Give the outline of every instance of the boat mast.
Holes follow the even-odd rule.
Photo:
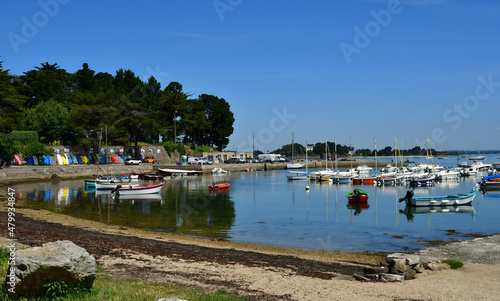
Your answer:
[[[107,131],[107,124],[105,127],[105,136],[106,146],[105,150],[106,158],[106,166],[107,172],[108,184],[110,181],[109,171],[108,156],[108,148]]]
[[[428,148],[430,156],[431,156],[432,168],[432,172],[435,173],[435,169],[434,165],[433,158],[430,146],[430,142],[428,136],[427,134],[427,136]]]
[[[352,171],[352,164],[353,166],[352,159],[352,138],[350,138],[350,144],[349,151],[351,167],[351,173]]]
[[[378,169],[377,162],[377,148],[376,139],[376,135],[375,137],[375,143],[374,141],[375,145],[375,176],[377,176],[377,167]]]
[[[292,125],[292,145],[291,149],[292,153],[291,158],[292,156],[291,160],[291,163],[293,163],[294,159],[294,125]]]
[[[307,140],[306,142],[306,177],[308,174],[308,158],[307,151],[308,153],[307,146]]]
[[[329,168],[328,167],[327,163],[328,155],[328,150],[327,150],[328,148],[327,141],[325,141],[325,169]]]
[[[395,145],[394,154],[394,161],[396,169],[398,168],[397,159],[397,150],[396,135],[395,138],[395,142],[394,147]]]
[[[338,177],[337,170],[337,150],[336,139],[334,140],[335,146],[335,154],[334,152],[335,160],[335,173]]]

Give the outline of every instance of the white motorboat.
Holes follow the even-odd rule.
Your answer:
[[[450,168],[452,169],[447,169],[439,171],[436,175],[436,179],[441,180],[446,180],[455,179],[455,180],[460,177],[461,173],[460,174],[461,169],[457,168]]]
[[[215,167],[217,168],[212,169],[211,173],[214,174],[229,174],[230,172],[231,171],[227,171],[219,167]]]

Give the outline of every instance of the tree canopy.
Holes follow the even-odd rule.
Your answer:
[[[63,144],[96,147],[104,127],[108,129],[108,139],[111,143],[137,146],[138,142],[155,143],[165,141],[193,143],[197,146],[204,144],[221,149],[225,148],[229,142],[228,138],[233,132],[234,116],[227,101],[214,95],[201,94],[198,98],[191,98],[191,94],[184,92],[181,83],[172,82],[162,89],[161,84],[152,76],[144,81],[131,70],[120,69],[114,74],[93,71],[87,63],[82,63],[82,68],[73,73],[68,72],[55,63],[46,62],[18,76],[9,74],[9,70],[4,70],[0,61],[0,133],[8,133],[14,130],[34,130],[39,132],[40,141],[46,143],[60,140]]]

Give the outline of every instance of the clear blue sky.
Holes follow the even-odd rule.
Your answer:
[[[228,149],[250,150],[254,133],[256,148],[265,151],[274,149],[291,142],[293,124],[295,128],[295,141],[304,144],[336,139],[337,143],[348,145],[350,137],[355,148],[373,148],[376,135],[378,148],[393,146],[396,135],[401,147],[425,146],[428,134],[432,147],[438,149],[500,149],[500,2],[493,0],[424,0],[274,1],[250,0],[166,1],[100,1],[43,0],[39,1],[8,1],[3,3],[0,15],[0,59],[13,74],[21,74],[44,62],[55,63],[70,72],[75,72],[86,61],[93,70],[114,74],[119,68],[130,69],[145,80],[152,74],[165,86],[172,81],[179,81],[194,97],[205,92],[226,99],[235,115],[234,131]]]

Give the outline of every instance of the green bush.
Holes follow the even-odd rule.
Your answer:
[[[63,281],[52,281],[45,283],[43,286],[45,290],[45,296],[50,299],[53,300],[58,298],[59,297],[67,295],[70,291],[68,285]]]
[[[210,152],[211,149],[210,148],[208,145],[201,145],[197,147],[194,150],[195,153],[202,152]]]
[[[2,136],[0,136],[0,158],[5,160],[8,161],[13,157],[13,155],[19,152],[19,147],[15,144],[13,140],[7,139]]]
[[[184,144],[181,143],[175,144],[174,143],[170,141],[166,141],[166,142],[159,143],[159,145],[163,146],[165,150],[169,156],[172,156],[172,154],[176,149],[181,155],[185,155],[186,153],[185,149]]]
[[[7,133],[2,133],[3,138],[11,140],[20,141],[38,141],[38,132],[34,131],[12,131],[11,133],[5,134]]]
[[[33,156],[50,155],[54,152],[52,148],[48,148],[43,144],[39,142],[31,141],[26,141],[24,144],[24,149],[22,150],[25,155],[28,156]]]
[[[448,264],[449,265],[451,269],[457,269],[463,267],[463,263],[459,261],[451,259],[446,259],[441,262]]]

